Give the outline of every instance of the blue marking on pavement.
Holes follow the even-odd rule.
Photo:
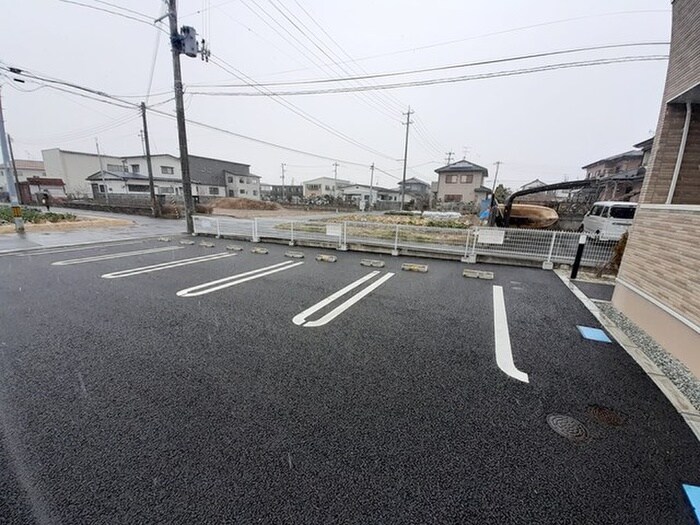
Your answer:
[[[603,330],[595,328],[577,325],[577,327],[582,336],[587,339],[600,342],[610,343],[612,342],[605,332]]]
[[[683,484],[683,488],[686,494],[686,495],[692,506],[699,523],[700,523],[700,487],[691,485]]]

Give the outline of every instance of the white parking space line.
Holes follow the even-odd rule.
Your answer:
[[[205,283],[178,291],[176,295],[180,297],[194,297],[203,295],[217,291],[253,280],[282,271],[288,270],[301,265],[305,262],[298,262],[286,261],[284,262],[235,275],[221,279]]]
[[[373,278],[381,272],[373,271],[309,308],[294,317],[293,322],[294,324],[306,327],[316,327],[323,326],[337,317],[387,281],[395,275],[394,273],[388,273],[336,307],[331,311],[317,320],[316,321],[306,322],[306,318],[316,312],[335,301],[342,296]]]
[[[503,290],[502,286],[493,286],[494,327],[496,360],[499,368],[512,378],[529,384],[529,378],[527,374],[518,370],[514,364],[507,320]]]
[[[323,300],[300,313],[293,318],[293,323],[300,326],[306,322],[306,318],[334,301],[347,293],[380,273],[379,271],[373,271],[363,277],[339,290]]]
[[[154,272],[162,270],[184,266],[217,260],[229,257],[236,256],[232,253],[223,252],[221,253],[161,263],[143,267],[124,270],[104,274],[100,277],[107,279],[114,279],[127,277]]]
[[[167,247],[138,250],[127,252],[122,252],[89,257],[66,260],[54,262],[51,264],[60,266],[82,264],[86,263],[97,262],[114,259],[163,252],[177,250],[183,248],[179,246],[172,247]]]
[[[32,250],[22,253],[11,253],[5,255],[13,255],[17,257],[27,257],[60,253],[72,252],[77,251],[94,250],[119,246],[138,244],[143,244],[146,240],[136,240],[134,241],[130,241],[106,244],[100,244],[78,247],[49,248]]]

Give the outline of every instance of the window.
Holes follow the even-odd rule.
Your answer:
[[[111,164],[107,164],[107,171],[118,172],[122,172],[127,171],[125,166],[121,165]]]
[[[235,197],[235,194],[234,190],[229,190],[228,192],[228,196],[231,197]]]
[[[134,173],[140,173],[140,165],[138,164],[132,164],[131,167],[131,171]]]
[[[330,191],[331,189],[332,188],[328,185],[326,185],[325,188],[326,191]]]
[[[589,213],[590,216],[600,216],[603,208],[602,206],[596,205],[597,206],[593,206],[593,207]]]
[[[447,175],[445,181],[445,182],[449,184],[456,183],[458,182],[458,176],[456,175]]]
[[[100,193],[104,193],[105,191],[105,186],[101,184],[99,186],[99,191]]]
[[[129,192],[149,192],[149,186],[147,185],[135,184],[127,184],[127,188]]]
[[[228,179],[228,183],[233,183],[234,181],[232,176],[228,176],[227,181]]]
[[[458,194],[446,194],[444,198],[445,203],[446,202],[461,202],[462,200],[462,195]]]
[[[257,191],[255,190],[252,191],[253,196],[257,196]]]
[[[618,219],[633,219],[635,214],[636,208],[631,206],[627,207],[628,206],[615,206],[610,208],[610,217]]]
[[[461,174],[460,181],[462,183],[472,183],[473,181],[473,174],[463,174],[462,176]]]
[[[244,178],[239,178],[239,182],[240,184],[244,184],[245,182]]]
[[[170,166],[161,166],[161,174],[165,174],[170,175],[174,174],[174,168]]]
[[[159,189],[160,193],[166,194],[170,194],[175,192],[174,188],[172,186],[168,186],[162,187],[162,185]]]
[[[247,184],[252,184],[251,179],[249,178],[247,178],[246,181]]]
[[[609,212],[610,208],[608,207],[604,207],[601,213],[601,214],[603,217],[607,217],[609,216]]]
[[[240,189],[239,192],[241,194],[245,194],[245,190],[244,189]]]
[[[321,185],[319,184],[307,184],[306,187],[308,191],[318,191],[321,189]]]
[[[219,188],[217,187],[209,187],[209,194],[212,195],[219,195]]]

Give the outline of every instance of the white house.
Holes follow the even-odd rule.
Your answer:
[[[308,199],[311,198],[326,196],[336,197],[341,195],[340,187],[353,184],[349,180],[336,179],[332,177],[322,177],[303,182],[303,196]],[[338,186],[336,189],[336,182]]]
[[[54,178],[60,178],[65,182],[67,195],[77,198],[87,198],[102,197],[107,190],[111,194],[149,194],[147,160],[144,155],[118,157],[103,154],[101,161],[97,154],[62,150],[55,148],[42,151],[47,175]],[[260,199],[260,177],[250,173],[249,165],[194,155],[189,155],[190,176],[193,196],[219,197],[232,196]],[[167,154],[153,154],[151,160],[156,194],[182,196],[181,169],[179,157]]]

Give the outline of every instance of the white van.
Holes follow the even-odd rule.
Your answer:
[[[637,203],[629,202],[607,201],[595,202],[592,208],[584,217],[581,230],[599,240],[606,241],[614,241],[619,240],[632,224],[637,206]]]

